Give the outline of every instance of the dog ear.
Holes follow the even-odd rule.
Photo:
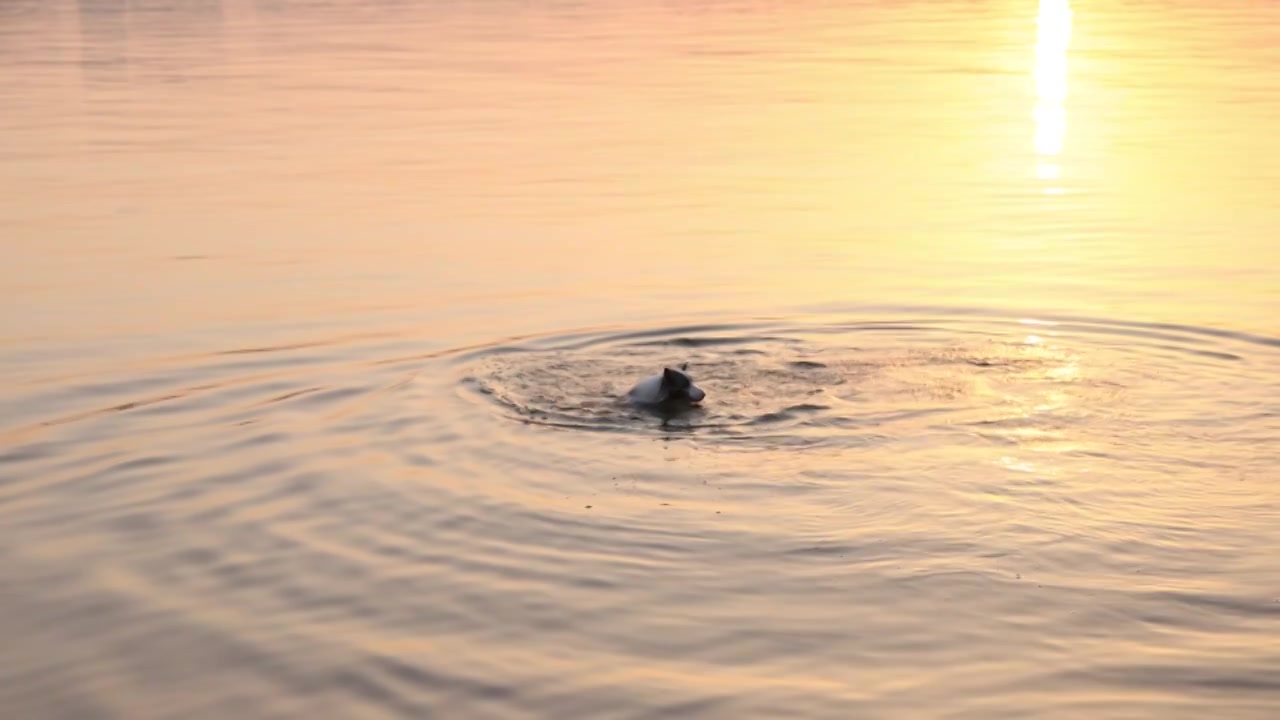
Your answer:
[[[687,362],[683,362],[680,366],[680,370],[683,371],[687,371],[689,363],[686,361]]]
[[[681,378],[679,372],[668,367],[663,370],[662,386],[666,387],[670,385],[678,385]]]

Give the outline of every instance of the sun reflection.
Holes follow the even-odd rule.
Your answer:
[[[1047,180],[1057,180],[1060,176],[1060,167],[1056,164],[1042,162],[1037,164],[1036,171],[1037,178]]]
[[[1035,473],[1037,468],[1035,464],[1012,456],[1002,456],[999,461],[1002,466],[1013,471],[1025,473]]]
[[[1037,157],[1036,176],[1046,180],[1057,180],[1060,175],[1060,166],[1052,159],[1062,153],[1066,131],[1067,54],[1072,28],[1072,13],[1069,0],[1040,0],[1034,76],[1037,98],[1034,114],[1036,129],[1034,144]]]

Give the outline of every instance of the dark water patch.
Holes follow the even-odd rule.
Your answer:
[[[795,420],[802,416],[821,412],[830,409],[828,406],[807,404],[798,404],[776,411],[765,413],[745,423],[747,425],[757,425],[770,424]]]
[[[299,404],[310,409],[317,409],[324,406],[340,403],[356,397],[367,395],[372,389],[368,387],[339,387],[337,388],[323,388],[316,392],[302,396]]]
[[[310,387],[291,391],[264,401],[264,404],[272,404],[287,401],[304,395],[318,392],[323,389],[319,387]]]
[[[860,549],[849,545],[837,543],[828,543],[796,547],[785,551],[785,555],[802,558],[835,558],[848,556],[857,553]]]
[[[290,433],[275,431],[258,433],[237,441],[226,446],[226,449],[232,451],[274,445],[289,442],[293,437]]]
[[[1240,661],[1225,662],[1218,667],[1190,666],[1173,663],[1136,665],[1124,665],[1106,661],[1088,671],[1075,674],[1075,678],[1095,684],[1118,687],[1160,689],[1177,688],[1194,693],[1230,694],[1243,692],[1259,698],[1267,697],[1280,702],[1280,676],[1276,673],[1280,665],[1280,656],[1274,656],[1267,661],[1256,662]]]
[[[1161,344],[1153,347],[1159,349],[1179,353],[1194,355],[1210,359],[1234,362],[1243,361],[1243,357],[1233,353],[1199,349],[1189,348],[1181,346]]]
[[[28,443],[6,451],[0,454],[0,466],[30,462],[50,457],[56,454],[58,446],[53,443]]]
[[[131,459],[106,468],[104,472],[112,474],[148,469],[170,464],[174,461],[172,457],[153,456],[144,456]]]
[[[1148,599],[1167,604],[1179,605],[1202,612],[1221,613],[1223,617],[1231,617],[1235,618],[1250,617],[1258,619],[1267,618],[1280,621],[1280,598],[1248,598],[1200,593],[1172,592],[1156,592],[1147,594]]]

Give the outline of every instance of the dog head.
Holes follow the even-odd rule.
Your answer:
[[[687,373],[687,363],[681,365],[680,369],[664,368],[661,387],[664,396],[668,401],[675,400],[683,400],[694,403],[702,401],[705,397],[705,392],[694,384]]]

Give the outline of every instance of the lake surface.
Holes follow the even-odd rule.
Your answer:
[[[1280,4],[1257,1],[1134,3],[1079,2],[607,1],[5,0],[0,6],[0,627],[0,716],[18,718],[1274,718],[1280,716],[1280,194]],[[683,362],[709,397],[700,409],[660,417],[617,402],[635,379]]]

